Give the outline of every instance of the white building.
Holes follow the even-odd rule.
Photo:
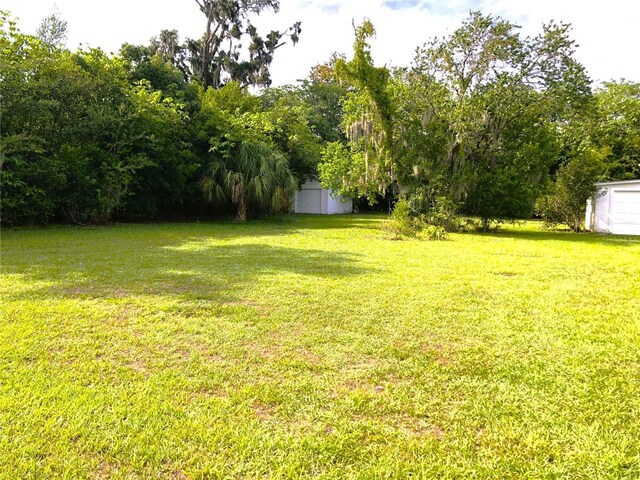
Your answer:
[[[635,180],[597,183],[598,191],[594,199],[588,201],[585,222],[586,229],[597,232],[631,235],[640,235],[640,179]]]
[[[328,214],[341,214],[352,213],[353,205],[352,199],[332,195],[331,189],[323,189],[320,185],[318,180],[309,180],[302,185],[302,188],[295,193],[295,205],[294,209],[295,213]]]

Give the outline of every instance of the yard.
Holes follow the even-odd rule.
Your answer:
[[[619,237],[543,231],[537,224],[507,226],[495,234],[455,234],[443,242],[383,240],[378,228],[382,216],[299,217],[246,224],[228,223],[137,225],[91,228],[5,229],[2,233],[0,352],[0,478],[408,478],[640,478],[640,237]]]

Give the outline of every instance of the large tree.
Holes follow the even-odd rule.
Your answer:
[[[467,212],[482,217],[486,229],[492,219],[521,217],[531,214],[535,199],[545,188],[548,172],[560,152],[556,132],[587,108],[591,98],[590,82],[583,69],[574,59],[574,43],[569,37],[569,25],[549,23],[536,37],[520,37],[516,24],[474,11],[451,36],[435,39],[417,52],[415,66],[407,73],[411,91],[426,96],[420,103],[425,106],[423,117],[413,130],[417,144],[424,143],[430,155],[416,156],[422,163],[416,162],[417,170],[445,179],[448,194],[457,200],[463,201]]]
[[[394,103],[391,91],[391,72],[385,67],[376,67],[373,62],[369,41],[375,34],[374,25],[366,19],[359,27],[354,26],[355,34],[353,57],[349,62],[339,57],[335,62],[335,74],[337,79],[350,89],[343,102],[344,115],[342,123],[349,144],[345,147],[340,140],[330,143],[325,151],[323,162],[320,166],[320,174],[323,185],[330,187],[343,194],[362,195],[373,198],[398,180],[394,140]]]
[[[427,188],[433,199],[442,194],[464,203],[467,212],[481,216],[486,227],[492,219],[509,218],[529,215],[546,182],[546,176],[558,153],[558,146],[554,136],[560,124],[569,120],[589,103],[590,83],[582,67],[573,59],[574,43],[568,36],[569,26],[562,24],[548,24],[537,37],[520,37],[516,24],[474,11],[452,35],[434,40],[418,50],[414,67],[391,74],[385,67],[374,67],[367,40],[375,32],[368,21],[357,29],[353,60],[336,63],[338,75],[350,83],[351,92],[344,104],[345,114],[344,126],[349,136],[348,148],[330,144],[321,168],[324,183],[347,193],[371,196],[378,190],[393,184],[400,195]]]
[[[0,119],[0,178],[3,188],[1,201],[2,223],[45,223],[52,220],[82,223],[90,221],[108,222],[116,215],[121,218],[150,217],[171,211],[184,197],[185,184],[195,167],[190,145],[186,141],[186,114],[174,101],[151,89],[147,81],[130,84],[124,60],[106,55],[100,50],[72,52],[52,46],[35,37],[20,33],[14,22],[4,15],[0,15],[0,62],[2,66],[2,99]]]
[[[590,95],[590,83],[581,66],[573,59],[574,43],[568,36],[569,26],[562,24],[545,25],[541,34],[535,37],[521,37],[516,26],[507,21],[475,12],[451,36],[433,41],[418,52],[412,80],[424,84],[431,100],[424,123],[444,118],[447,125],[443,147],[435,157],[426,159],[430,167],[445,172],[450,180],[450,193],[457,199],[465,201],[467,212],[480,215],[486,223],[493,218],[517,217],[530,213],[535,199],[545,184],[545,174],[557,154],[557,145],[552,136],[560,120],[569,118],[587,103]]]
[[[603,152],[593,148],[585,150],[560,167],[557,173],[556,180],[551,186],[548,193],[538,200],[538,212],[548,225],[563,224],[569,226],[574,232],[580,232],[585,215],[587,201],[597,195],[596,181],[601,180],[605,166],[602,160],[604,156]]]
[[[343,113],[343,105],[348,92],[348,87],[337,79],[336,72],[336,62],[345,58],[334,53],[327,62],[315,65],[311,70],[307,78],[302,81],[298,89],[299,96],[310,108],[310,125],[315,134],[325,142],[340,141],[346,141],[345,132],[342,127]]]
[[[285,30],[272,30],[265,36],[261,36],[251,21],[251,17],[268,10],[278,13],[281,3],[277,0],[195,0],[200,10],[206,18],[205,33],[198,39],[188,39],[181,44],[176,30],[165,30],[152,40],[152,46],[157,53],[180,69],[188,79],[196,81],[206,87],[220,88],[229,80],[236,81],[242,86],[268,86],[271,82],[269,70],[276,50],[285,44],[285,37],[289,37],[293,45],[297,43],[301,30],[301,23],[297,22]],[[247,48],[242,47],[248,44]]]
[[[596,109],[594,125],[590,132],[594,144],[608,152],[604,160],[606,172],[606,177],[610,180],[640,179],[640,83],[624,81],[617,82],[606,82],[596,92]]]
[[[295,113],[290,117],[282,117],[277,113],[264,109],[260,98],[253,96],[235,82],[230,82],[219,90],[209,89],[202,92],[202,108],[195,120],[197,124],[197,141],[207,162],[199,185],[206,199],[220,206],[232,206],[238,220],[243,221],[256,214],[274,211],[288,211],[297,183],[289,162],[291,152],[285,151],[287,143],[282,143],[278,137],[291,126],[283,127],[280,122],[295,121]]]

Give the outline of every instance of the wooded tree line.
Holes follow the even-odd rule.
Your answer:
[[[2,96],[1,137],[2,223],[10,225],[53,222],[90,223],[180,218],[233,212],[240,220],[261,213],[289,211],[295,187],[312,175],[340,193],[376,202],[383,197],[405,197],[416,214],[449,208],[482,218],[484,225],[504,219],[529,217],[537,211],[550,221],[571,223],[577,214],[559,199],[598,179],[640,178],[640,84],[622,81],[611,82],[594,89],[582,66],[576,62],[567,24],[548,24],[536,38],[522,37],[513,23],[473,12],[451,36],[435,39],[418,49],[412,66],[392,70],[374,65],[368,42],[375,30],[368,21],[357,27],[352,59],[337,55],[312,69],[308,77],[296,85],[251,92],[248,87],[269,87],[269,66],[284,41],[298,42],[300,24],[261,36],[250,19],[264,9],[279,10],[277,0],[196,0],[206,20],[203,37],[181,41],[177,31],[163,31],[147,45],[124,45],[115,57],[96,49],[73,51],[64,48],[65,23],[55,16],[46,18],[36,36],[22,34],[6,12],[1,16],[0,36]]]
[[[577,229],[588,197],[594,193],[593,183],[600,179],[640,178],[640,85],[623,81],[606,83],[594,90],[582,66],[574,58],[574,42],[569,38],[569,25],[550,23],[535,37],[521,37],[516,26],[504,20],[474,12],[449,36],[435,39],[418,49],[412,66],[393,70],[374,66],[368,42],[375,32],[369,21],[356,28],[353,58],[348,62],[339,59],[335,64],[335,76],[351,87],[343,102],[343,123],[348,141],[328,144],[318,170],[324,183],[343,193],[373,199],[388,191],[407,199],[412,212],[426,214],[446,208],[480,218],[485,229],[494,221],[531,217],[536,211],[551,223],[565,223]]]

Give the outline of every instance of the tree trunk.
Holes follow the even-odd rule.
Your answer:
[[[236,215],[236,220],[242,222],[246,222],[247,218],[247,206],[244,197],[241,197],[239,202],[238,205]]]

